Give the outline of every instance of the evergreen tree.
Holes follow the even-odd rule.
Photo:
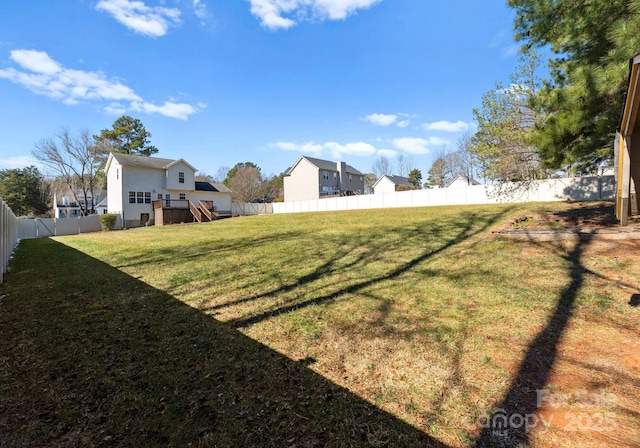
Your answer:
[[[103,153],[107,153],[111,151],[128,154],[136,154],[146,156],[150,156],[159,152],[156,147],[149,144],[151,133],[147,131],[141,121],[128,116],[122,116],[114,122],[111,129],[103,129],[99,136],[93,136],[96,143]]]
[[[8,205],[17,216],[22,216],[33,215],[38,216],[47,212],[49,208],[50,190],[49,185],[44,180],[37,167],[32,166],[21,169],[14,169],[0,170],[0,196]]]
[[[422,174],[420,170],[416,168],[414,168],[409,172],[408,179],[409,183],[413,185],[418,188],[421,188],[422,182]]]
[[[549,64],[550,77],[535,98],[535,105],[544,112],[536,121],[531,142],[538,148],[543,165],[553,168],[568,168],[578,173],[592,171],[601,164],[610,162],[613,155],[613,141],[623,104],[626,89],[629,58],[640,50],[640,0],[618,0],[604,1],[582,0],[509,0],[508,4],[516,11],[516,36],[527,48],[538,47],[550,48],[554,55]]]

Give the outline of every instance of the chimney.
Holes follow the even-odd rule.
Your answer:
[[[339,189],[342,191],[346,190],[348,186],[348,179],[346,171],[346,163],[344,162],[337,162],[337,170],[339,174]]]

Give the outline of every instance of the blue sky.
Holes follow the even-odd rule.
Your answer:
[[[139,118],[152,135],[151,143],[159,149],[158,157],[183,158],[203,172],[214,175],[219,167],[247,161],[258,163],[265,175],[281,173],[302,155],[345,161],[366,173],[381,154],[393,159],[403,151],[426,176],[435,152],[447,147],[453,149],[462,132],[474,130],[472,108],[480,106],[482,94],[508,78],[517,63],[517,46],[512,37],[513,14],[502,1],[455,0],[447,2],[416,0],[73,0],[56,1],[22,0],[2,2],[0,15],[0,169],[28,166],[35,143],[58,133],[63,128],[97,134],[123,114]]]

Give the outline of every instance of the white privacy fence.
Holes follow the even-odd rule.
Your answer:
[[[71,218],[48,218],[22,219],[18,220],[18,234],[20,239],[25,239],[45,237],[69,235],[102,231],[99,215],[90,215],[90,216]],[[121,228],[121,217],[117,215],[117,220],[114,228]]]
[[[273,208],[271,203],[232,203],[232,213],[239,215],[250,215],[269,214],[273,213]]]
[[[18,241],[18,221],[13,212],[4,201],[0,197],[0,284],[3,283],[4,274],[7,270],[8,264],[14,249]]]
[[[614,176],[590,176],[584,177],[552,179],[522,183],[510,183],[499,185],[478,185],[459,188],[449,188],[405,191],[401,192],[353,196],[278,203],[272,204],[274,213],[287,213],[385,208],[483,204],[529,202],[563,201],[568,200],[579,201],[614,200],[616,184]]]

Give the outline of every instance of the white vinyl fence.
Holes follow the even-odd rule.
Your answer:
[[[272,204],[274,213],[287,213],[329,211],[400,207],[412,207],[529,202],[563,201],[568,200],[578,201],[611,200],[615,198],[616,185],[614,176],[590,176],[584,177],[552,179],[522,183],[511,183],[499,185],[480,185],[456,188],[430,189],[378,194],[362,195],[277,203]]]
[[[18,241],[18,221],[13,212],[4,201],[0,197],[0,284],[3,283],[3,277],[7,270],[8,264],[14,249]]]
[[[232,213],[239,215],[252,215],[269,214],[273,213],[273,208],[271,203],[232,203]]]
[[[18,225],[19,229],[18,234],[20,239],[25,239],[45,237],[69,235],[102,231],[99,215],[91,215],[91,216],[72,218],[47,218],[25,219],[18,219]],[[121,218],[118,214],[115,228],[121,228]]]

